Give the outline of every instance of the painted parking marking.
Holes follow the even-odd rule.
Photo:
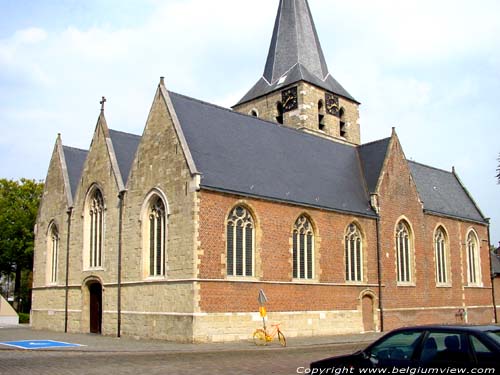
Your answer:
[[[75,347],[86,346],[84,345],[57,341],[49,340],[22,340],[20,341],[14,341],[0,342],[0,345],[4,345],[18,348],[23,349],[39,349],[52,348],[71,347]]]

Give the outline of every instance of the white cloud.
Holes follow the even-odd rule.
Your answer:
[[[14,34],[13,40],[20,44],[35,44],[45,40],[47,37],[46,31],[40,28],[34,27],[30,28],[19,30]]]

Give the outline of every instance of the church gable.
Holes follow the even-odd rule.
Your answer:
[[[37,217],[35,236],[35,246],[37,250],[34,254],[34,267],[33,286],[44,286],[51,281],[48,278],[46,269],[49,265],[49,252],[48,239],[50,228],[54,229],[60,236],[66,232],[66,211],[72,204],[72,198],[64,155],[62,143],[60,135],[58,135],[51,158],[47,175],[45,181],[44,189]]]
[[[133,251],[128,252],[127,257],[136,261],[124,263],[123,275],[125,279],[135,281],[149,278],[155,275],[150,266],[150,248],[148,226],[149,217],[147,212],[158,198],[168,213],[166,217],[165,270],[156,276],[162,278],[188,278],[194,275],[195,228],[196,224],[195,207],[197,183],[198,179],[195,167],[184,139],[182,131],[178,125],[175,110],[169,104],[168,94],[161,83],[157,89],[143,133],[139,140],[134,158],[130,166],[130,173],[127,183],[127,192],[125,196],[124,239]]]
[[[374,192],[378,195],[378,204],[380,208],[380,215],[384,216],[383,210],[388,208],[391,212],[402,214],[410,212],[419,212],[422,208],[419,195],[408,164],[398,137],[394,130],[390,139],[387,145],[387,149],[385,157]],[[370,182],[373,187],[374,178]],[[380,165],[381,158],[376,164]]]
[[[105,196],[109,195],[114,198],[120,190],[123,190],[123,183],[114,152],[114,149],[109,134],[109,130],[103,113],[101,111],[83,168],[77,191],[75,198],[75,205],[81,206],[89,190],[94,183],[102,188]]]

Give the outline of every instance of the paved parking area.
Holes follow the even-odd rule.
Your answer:
[[[152,340],[138,340],[131,338],[118,338],[87,334],[68,334],[53,332],[32,330],[28,327],[13,328],[5,327],[0,329],[0,341],[37,340],[52,340],[85,345],[80,347],[54,348],[27,350],[0,345],[0,374],[32,375],[37,374],[143,374],[232,374],[236,375],[271,374],[298,374],[301,367],[307,367],[311,361],[333,355],[348,353],[363,347],[381,335],[377,334],[337,336],[314,338],[289,338],[287,348],[282,348],[276,342],[266,347],[257,347],[250,341],[208,344],[183,344]]]

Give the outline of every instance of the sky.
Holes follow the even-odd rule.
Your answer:
[[[279,0],[84,0],[0,0],[0,178],[25,178],[45,179],[51,154],[57,134],[61,133],[64,145],[88,149],[99,113],[101,96],[106,96],[106,117],[109,128],[138,134],[142,133],[160,76],[164,76],[169,90],[227,107],[234,105],[262,75],[276,15]],[[500,242],[500,187],[495,178],[500,148],[500,0],[484,0],[476,2],[460,0],[308,0],[330,72],[360,103],[361,138],[363,143],[390,136],[391,128],[395,127],[407,158],[448,171],[454,166],[458,175],[486,217],[491,218],[491,244]]]

